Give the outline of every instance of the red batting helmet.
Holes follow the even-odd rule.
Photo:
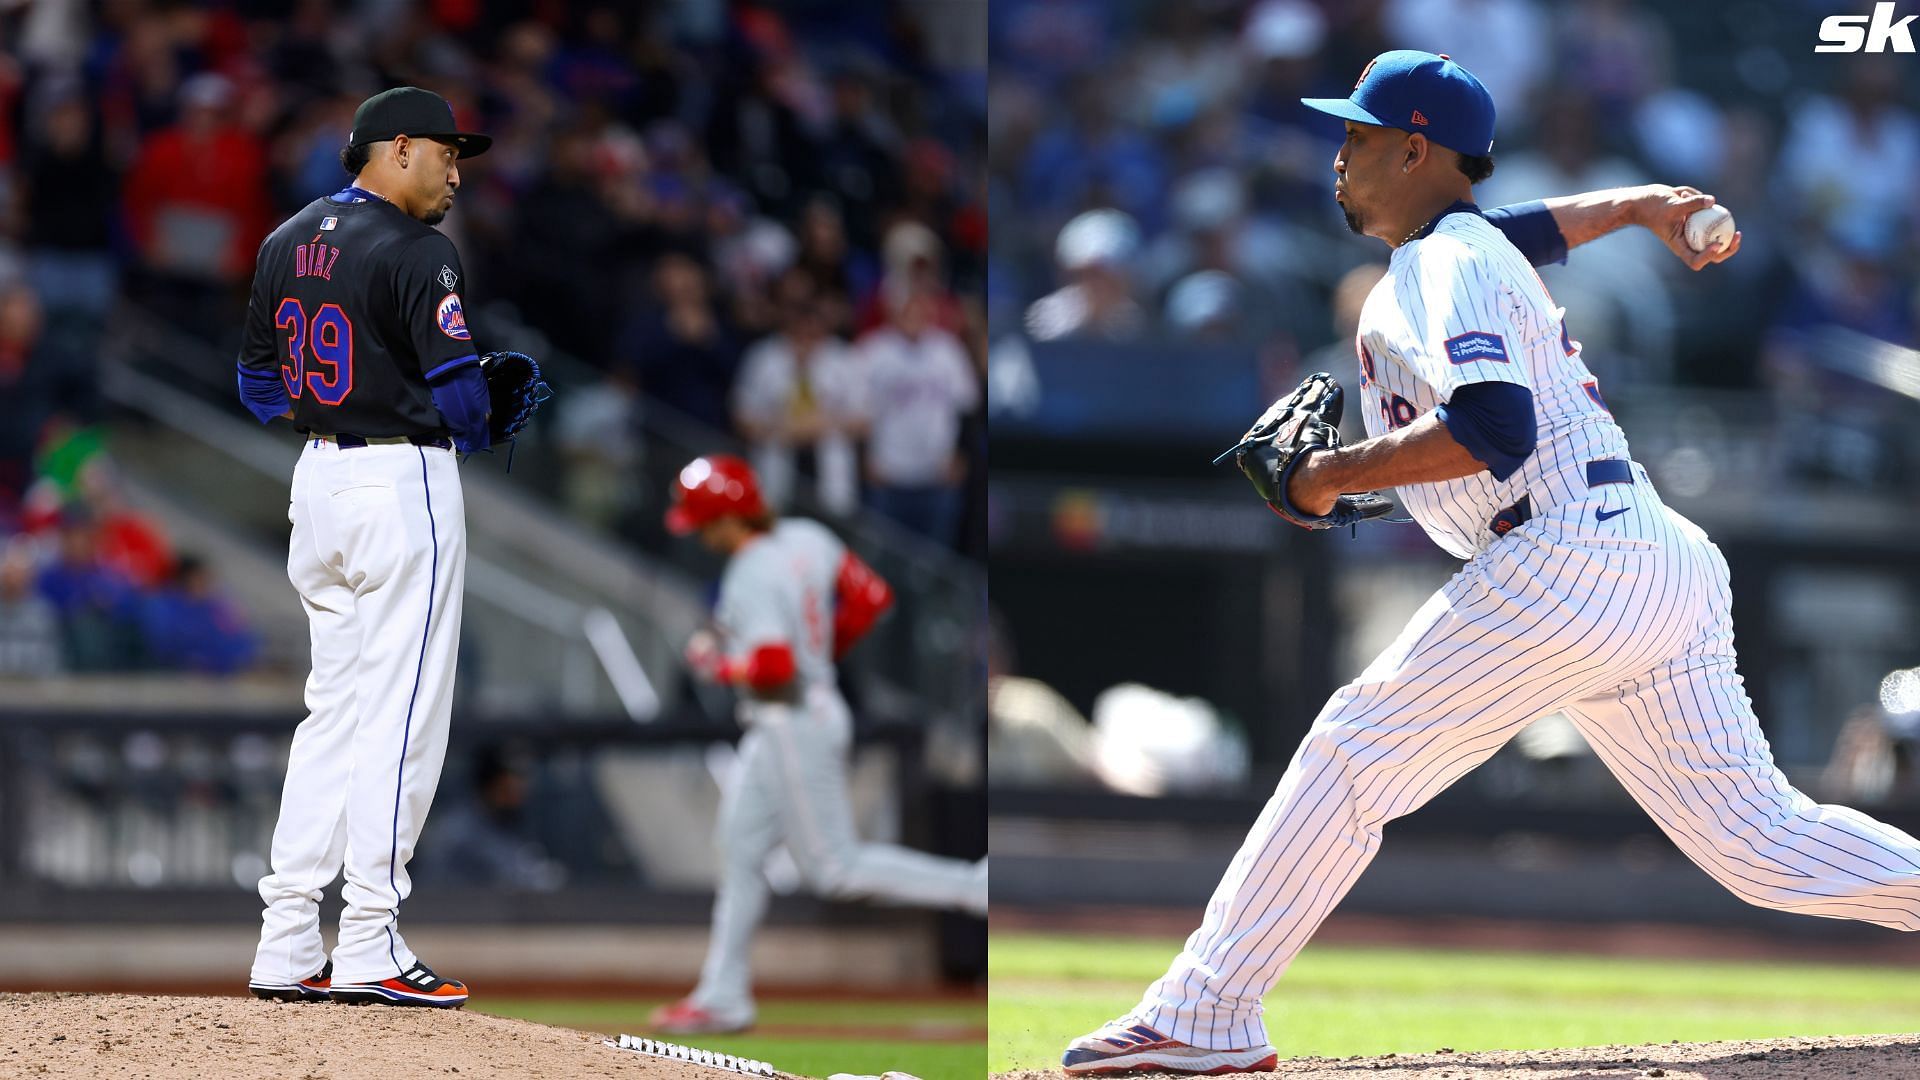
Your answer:
[[[747,462],[736,456],[720,454],[698,457],[679,472],[672,489],[672,504],[664,517],[668,530],[677,535],[684,535],[724,516],[758,517],[766,513],[755,475]]]

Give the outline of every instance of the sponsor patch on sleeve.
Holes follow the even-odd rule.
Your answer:
[[[458,293],[450,293],[440,301],[435,315],[440,331],[450,338],[461,340],[471,340]]]
[[[1452,364],[1459,365],[1478,361],[1510,363],[1502,336],[1486,332],[1473,331],[1446,340],[1444,347]]]

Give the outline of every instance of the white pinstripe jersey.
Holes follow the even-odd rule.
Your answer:
[[[1556,307],[1535,270],[1497,228],[1476,213],[1456,212],[1444,216],[1430,234],[1395,249],[1387,273],[1366,299],[1356,338],[1364,419],[1369,436],[1400,428],[1448,401],[1460,385],[1497,380],[1526,386],[1533,394],[1537,434],[1536,449],[1505,482],[1484,471],[1456,480],[1404,486],[1397,491],[1402,505],[1438,545],[1463,560],[1473,557],[1492,540],[1491,519],[1527,495],[1535,513],[1586,495],[1585,463],[1599,459],[1628,459],[1628,448],[1565,326],[1564,310]]]
[[[836,680],[832,657],[835,587],[846,547],[831,530],[818,522],[787,517],[776,522],[771,531],[752,540],[734,554],[723,573],[715,616],[724,636],[728,657],[745,661],[759,646],[786,643],[793,653],[798,679],[803,686],[835,686]]]

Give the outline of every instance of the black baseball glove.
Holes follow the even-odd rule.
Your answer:
[[[515,439],[527,425],[540,406],[553,395],[551,389],[542,377],[537,362],[524,353],[497,350],[481,356],[479,364],[487,385],[490,406],[489,429],[490,445],[497,446]]]
[[[1277,514],[1306,529],[1317,530],[1348,526],[1393,512],[1394,503],[1377,493],[1341,494],[1329,514],[1313,515],[1293,506],[1286,493],[1292,470],[1311,453],[1343,445],[1337,428],[1342,414],[1342,388],[1327,372],[1311,374],[1293,391],[1274,402],[1249,429],[1240,444],[1215,459],[1216,464],[1231,455],[1264,500]]]

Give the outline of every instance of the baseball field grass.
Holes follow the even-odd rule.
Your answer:
[[[1269,1032],[1282,1057],[1431,1052],[1445,1046],[1461,1051],[1914,1031],[1920,1028],[1920,972],[1890,967],[1822,965],[1786,962],[1667,960],[1552,954],[1327,945],[1307,948],[1265,1003]],[[1055,1067],[1065,1043],[1127,1010],[1182,946],[1178,938],[1121,938],[1030,933],[994,933],[990,944],[989,1070]]]
[[[983,1001],[776,1001],[761,1001],[758,1026],[745,1034],[714,1036],[666,1036],[671,1041],[765,1061],[784,1072],[821,1079],[839,1072],[876,1075],[889,1070],[905,1071],[926,1080],[980,1080],[986,1073],[986,1013]],[[647,1035],[646,1017],[666,999],[544,999],[475,999],[471,1010],[590,1031]]]

